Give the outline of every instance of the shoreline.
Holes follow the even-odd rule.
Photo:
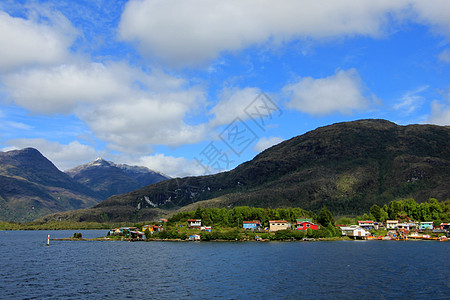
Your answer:
[[[309,239],[295,240],[291,239],[281,240],[251,240],[247,239],[237,240],[225,240],[221,239],[219,240],[197,241],[177,239],[154,239],[144,240],[122,239],[112,239],[107,237],[89,238],[77,238],[70,237],[66,238],[58,238],[50,239],[50,241],[108,241],[131,242],[321,242],[344,241],[398,241],[402,242],[407,241],[436,241],[440,242],[445,241],[450,241],[450,239],[441,240],[438,238],[426,238],[396,239],[389,239],[391,240],[383,239],[353,239],[346,237],[323,238],[313,239]]]

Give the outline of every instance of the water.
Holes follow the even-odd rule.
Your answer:
[[[49,247],[45,246],[48,233],[52,238],[69,237],[75,232],[82,232],[84,237],[106,236],[106,231],[0,231],[0,299],[11,299],[208,299],[214,298],[235,299],[353,299],[361,298],[380,299],[450,299],[450,242],[422,241],[353,241],[319,242],[119,242],[52,241]]]

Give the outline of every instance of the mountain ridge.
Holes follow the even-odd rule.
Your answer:
[[[159,180],[164,180],[168,177],[144,167],[121,165],[106,161],[102,159],[91,162],[90,167],[95,167],[102,165],[102,170],[93,172],[92,177],[82,177],[87,181],[102,177],[112,182],[112,186],[106,186],[106,195],[101,191],[93,189],[88,185],[74,179],[65,172],[60,171],[56,166],[36,149],[32,148],[23,148],[25,149],[0,152],[0,220],[26,222],[53,213],[91,207],[113,194],[128,192]],[[116,178],[111,172],[111,168],[115,168],[120,177]],[[83,166],[79,166],[81,171]]]
[[[93,207],[107,216],[109,210],[117,211],[127,206],[127,212],[117,219],[138,220],[144,215],[148,215],[150,210],[157,208],[168,213],[192,203],[196,203],[206,200],[219,207],[229,207],[243,205],[262,207],[295,207],[316,211],[325,205],[336,214],[356,214],[361,211],[367,211],[372,204],[382,205],[392,200],[411,197],[421,202],[433,197],[441,200],[450,199],[450,189],[447,185],[450,180],[450,128],[445,126],[429,125],[413,125],[401,126],[386,120],[367,119],[333,124],[321,127],[290,139],[263,151],[252,160],[244,163],[230,171],[212,175],[171,179],[121,195],[113,196]],[[88,213],[82,218],[95,219],[94,215]],[[209,201],[214,199],[222,199],[219,201]]]
[[[132,166],[124,164],[117,164],[113,162],[105,160],[101,158],[97,158],[96,160],[65,171],[65,173],[78,182],[88,187],[100,195],[104,199],[103,200],[113,195],[121,194],[138,189],[144,186],[162,181],[170,178],[168,176],[141,166]]]

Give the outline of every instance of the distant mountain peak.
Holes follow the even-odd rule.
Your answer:
[[[144,167],[136,166],[131,166],[123,164],[117,164],[98,157],[96,160],[83,165],[78,166],[64,172],[80,183],[99,193],[105,200],[108,196],[126,193],[163,180],[169,179],[169,177]]]
[[[104,159],[100,157],[95,160],[87,164],[89,166],[109,166],[113,165],[112,163],[107,161]]]

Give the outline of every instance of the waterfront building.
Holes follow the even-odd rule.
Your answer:
[[[341,227],[342,233],[343,236],[347,236],[354,239],[364,239],[368,236],[370,236],[370,232],[367,231],[363,228],[357,225],[352,225],[348,227]]]
[[[358,221],[358,225],[362,228],[369,231],[374,229],[378,229],[378,222],[376,225],[374,221],[370,221],[366,220],[367,221]]]

